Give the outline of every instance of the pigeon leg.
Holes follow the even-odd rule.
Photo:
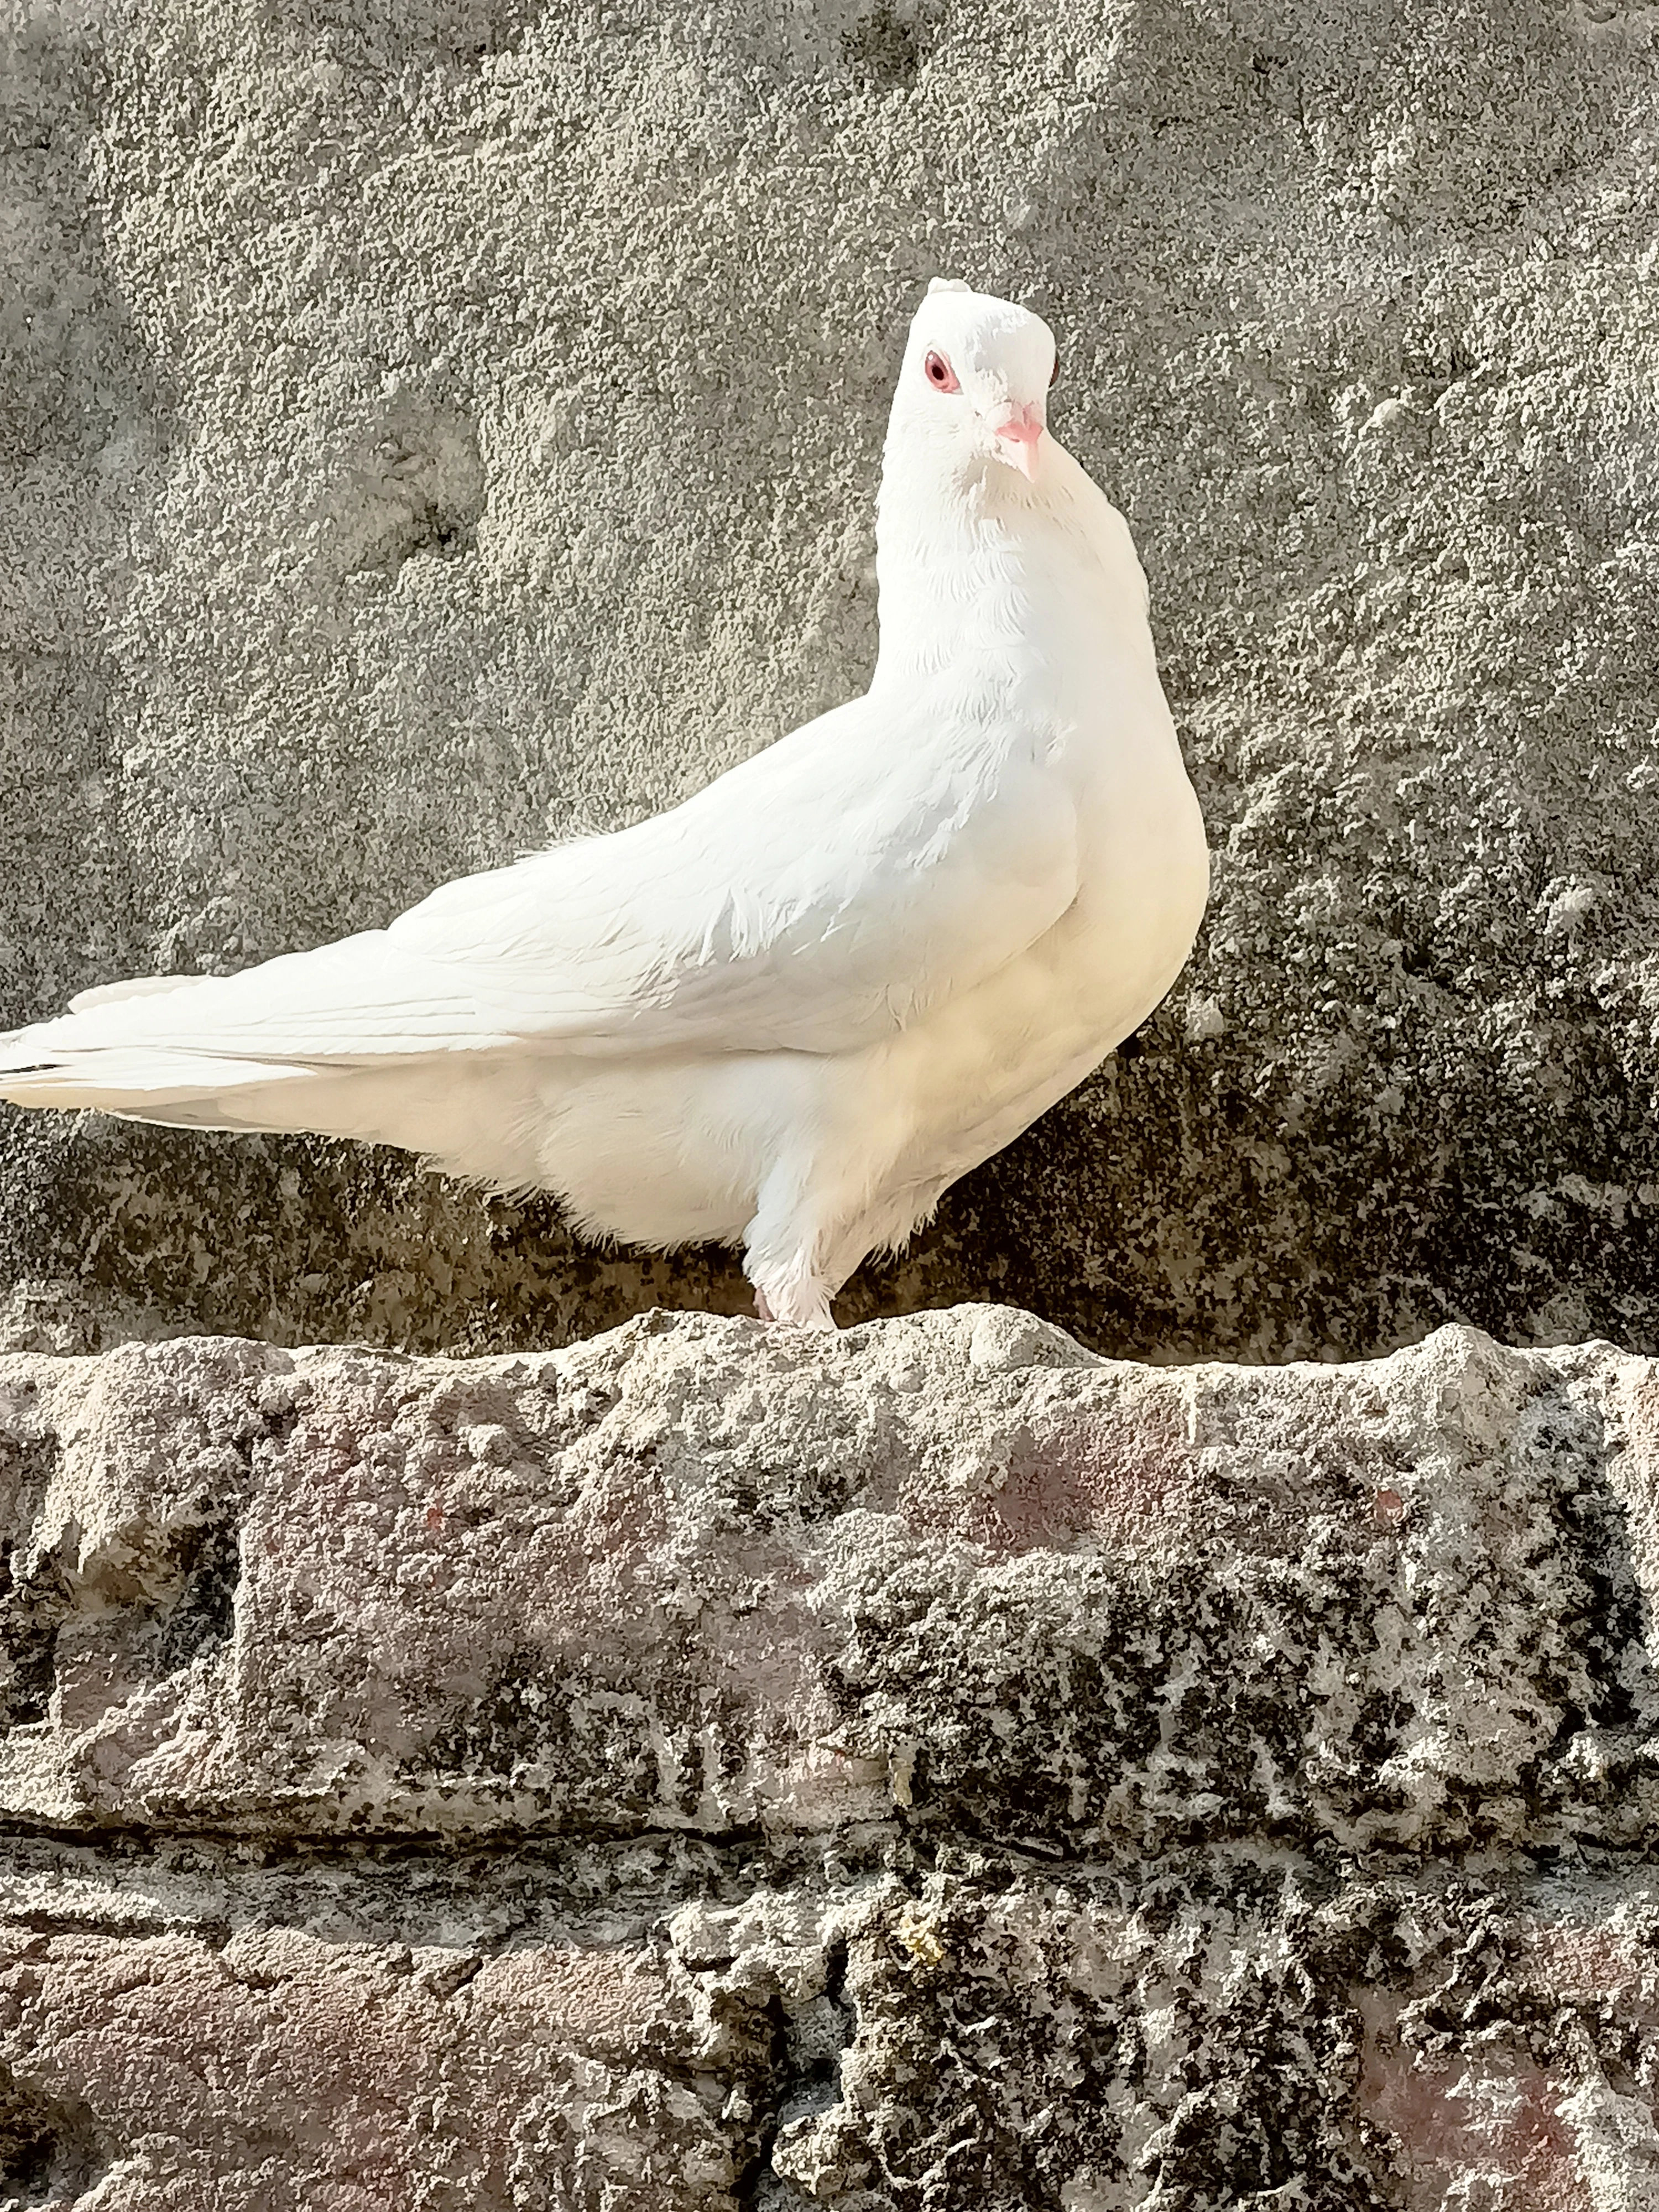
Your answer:
[[[830,1289],[823,1280],[798,1266],[786,1270],[769,1270],[764,1288],[757,1283],[756,1308],[763,1322],[833,1332],[836,1327],[830,1309]]]
[[[833,1192],[813,1188],[812,1159],[785,1156],[764,1179],[744,1241],[744,1271],[757,1293],[757,1307],[779,1323],[833,1332],[836,1326],[830,1310],[831,1296],[850,1268],[833,1275],[831,1253],[849,1241],[844,1234],[836,1237],[828,1226],[838,1215]]]

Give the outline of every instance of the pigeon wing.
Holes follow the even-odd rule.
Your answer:
[[[574,842],[444,887],[382,931],[160,993],[88,993],[80,1011],[9,1041],[83,1050],[127,1043],[260,1062],[339,1066],[436,1051],[496,1049],[534,1042],[591,1054],[786,1049],[830,1054],[875,1040],[994,972],[1053,926],[1077,891],[1076,824],[1070,794],[1038,738],[990,711],[939,725],[919,707],[894,711],[862,698],[804,726],[666,813],[617,833]]]

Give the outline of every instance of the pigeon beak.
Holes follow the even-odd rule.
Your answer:
[[[994,431],[998,457],[1020,471],[1030,481],[1034,479],[1036,453],[1044,428],[1038,409],[1029,406],[1014,410]]]

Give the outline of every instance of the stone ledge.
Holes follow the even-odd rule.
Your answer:
[[[63,1832],[142,1829],[278,1838],[795,1833],[923,1812],[969,1835],[1066,1857],[1243,1836],[1352,1849],[1649,1844],[1656,1829],[1653,1595],[1659,1579],[1659,1372],[1602,1346],[1517,1353],[1455,1328],[1385,1360],[1346,1366],[1146,1368],[1100,1359],[1021,1312],[969,1305],[811,1340],[726,1318],[656,1313],[569,1351],[465,1362],[188,1339],[79,1360],[15,1354],[0,1363],[0,1454],[10,1528],[9,1720],[0,1753],[0,1817]]]

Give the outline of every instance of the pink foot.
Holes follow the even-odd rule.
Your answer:
[[[755,1304],[757,1315],[762,1323],[775,1323],[775,1318],[763,1291],[757,1289],[755,1294]]]

